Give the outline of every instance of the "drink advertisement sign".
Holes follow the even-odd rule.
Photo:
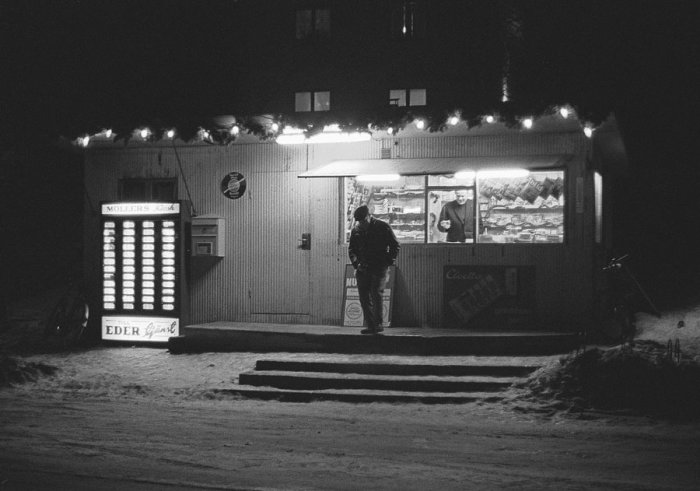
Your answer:
[[[352,264],[347,264],[345,269],[344,282],[343,313],[343,327],[362,327],[364,324],[364,317],[360,303],[356,280]],[[391,326],[391,314],[393,303],[393,295],[395,280],[395,267],[391,266],[388,270],[387,279],[383,294],[383,326]]]
[[[532,318],[535,308],[535,280],[534,267],[524,266],[483,266],[449,265],[444,267],[444,321],[446,327],[489,328],[511,328],[518,327]]]
[[[102,316],[102,339],[105,340],[139,342],[160,342],[167,343],[169,337],[179,336],[179,318],[157,317],[121,316]]]

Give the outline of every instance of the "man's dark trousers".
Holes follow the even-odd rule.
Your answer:
[[[388,267],[378,269],[371,269],[363,271],[356,271],[356,278],[360,302],[366,324],[369,329],[375,330],[382,324],[383,316],[383,293],[387,278]]]

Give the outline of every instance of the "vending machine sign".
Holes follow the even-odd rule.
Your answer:
[[[121,203],[103,203],[101,207],[102,241],[102,340],[140,342],[167,342],[169,337],[179,335],[179,328],[186,311],[185,288],[183,272],[186,216],[184,207],[178,202],[161,202]]]

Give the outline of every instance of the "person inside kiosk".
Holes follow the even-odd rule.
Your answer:
[[[443,207],[441,211],[438,223],[438,229],[442,232],[447,232],[446,238],[447,242],[460,242],[464,243],[467,239],[473,240],[474,210],[473,199],[468,199],[470,195],[470,191],[466,187],[462,187],[455,190],[455,200],[447,203]]]

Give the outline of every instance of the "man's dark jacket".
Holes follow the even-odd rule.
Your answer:
[[[391,227],[385,222],[370,216],[370,222],[366,230],[362,231],[356,226],[351,232],[348,252],[352,265],[356,269],[362,265],[362,269],[377,271],[392,265],[398,254],[400,246]]]
[[[473,238],[473,223],[474,219],[473,204],[473,200],[467,200],[465,205],[460,205],[455,201],[450,202],[445,204],[441,212],[438,222],[438,229],[442,232],[447,232],[447,242],[464,242],[468,238]],[[443,228],[439,223],[444,220],[451,220],[451,225],[449,229]]]

